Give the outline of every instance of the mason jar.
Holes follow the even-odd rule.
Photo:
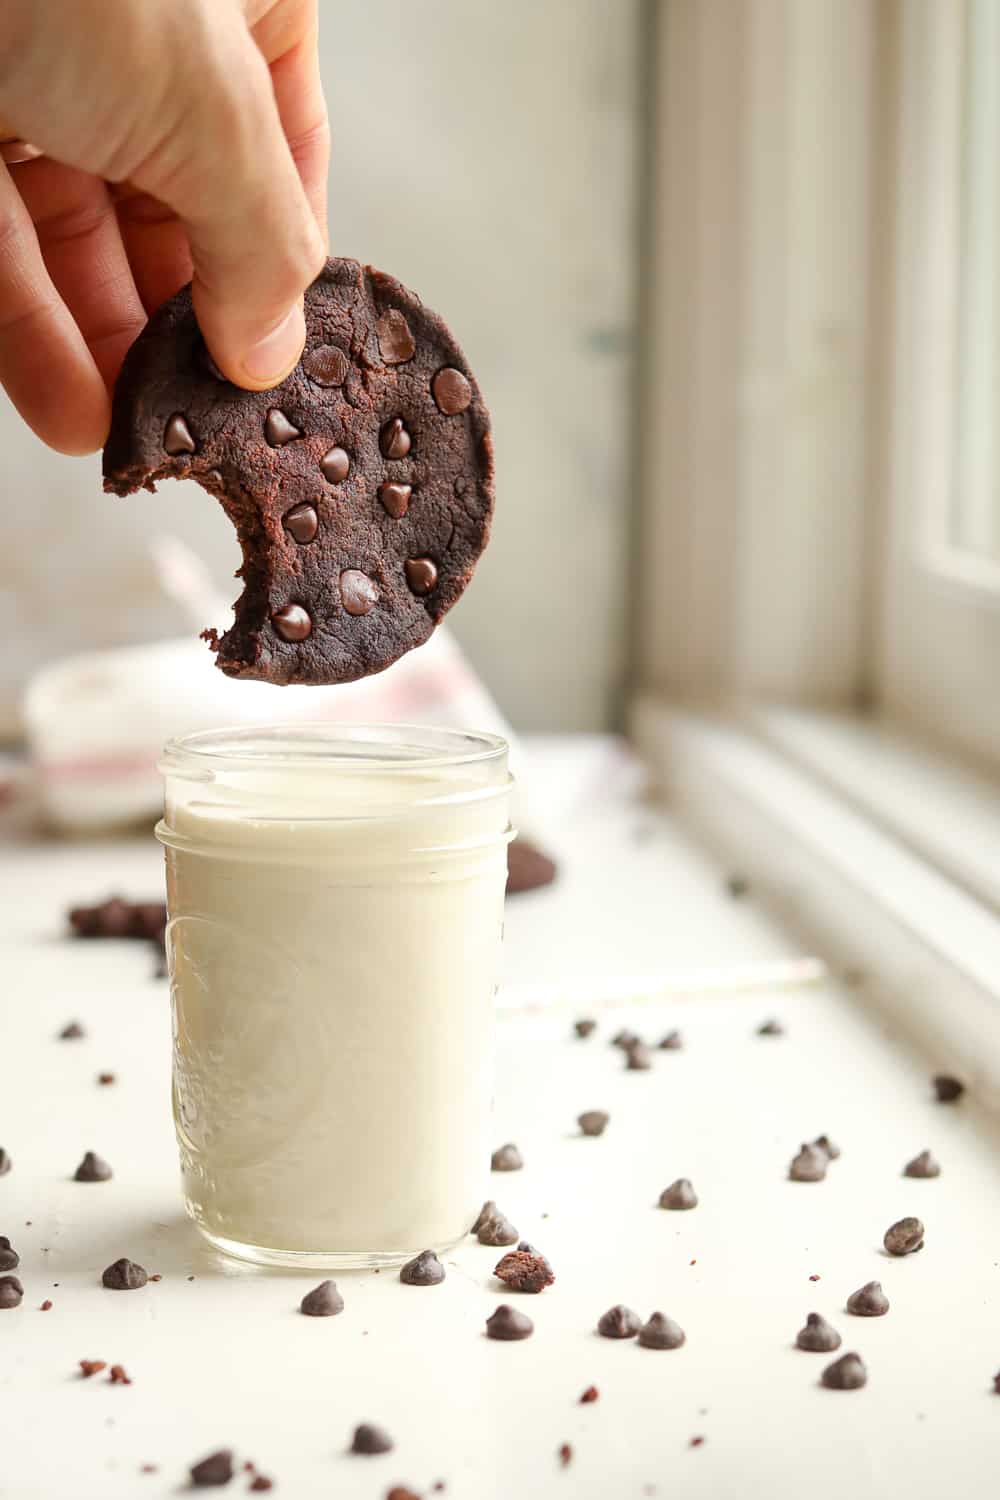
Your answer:
[[[307,725],[201,733],[169,743],[164,752],[165,814],[156,831],[166,853],[168,912],[167,943],[173,1019],[173,1106],[187,1209],[202,1234],[222,1251],[258,1263],[336,1268],[396,1263],[424,1249],[446,1250],[466,1234],[485,1198],[492,1085],[494,1005],[503,917],[510,792],[506,743],[490,735],[407,727]]]

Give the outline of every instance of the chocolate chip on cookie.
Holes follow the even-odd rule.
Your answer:
[[[221,637],[205,632],[226,674],[278,683],[346,682],[381,670],[427,637],[463,592],[488,538],[493,501],[493,458],[488,411],[462,354],[446,325],[400,282],[351,259],[330,260],[305,295],[306,347],[297,368],[273,391],[247,392],[223,379],[206,352],[186,287],[155,314],[128,354],[115,391],[112,425],[104,456],[105,490],[123,496],[167,478],[193,478],[218,499],[235,527],[243,550],[244,592],[235,607],[235,624]]]

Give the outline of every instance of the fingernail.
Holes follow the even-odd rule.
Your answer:
[[[242,362],[244,371],[254,383],[264,386],[275,386],[284,379],[300,358],[305,340],[305,324],[302,306],[296,303],[274,328],[249,349]]]

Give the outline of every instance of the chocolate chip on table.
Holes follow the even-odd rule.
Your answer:
[[[652,1069],[653,1061],[651,1050],[640,1040],[638,1040],[625,1049],[626,1057],[625,1070],[634,1071],[646,1071]]]
[[[71,1040],[82,1039],[85,1035],[84,1028],[77,1022],[74,1021],[67,1024],[58,1034],[58,1039],[63,1040]]]
[[[677,1030],[670,1030],[663,1038],[658,1045],[659,1050],[680,1050],[683,1045],[681,1033]]]
[[[933,1087],[938,1102],[948,1103],[957,1101],[965,1092],[965,1085],[958,1079],[949,1075],[936,1075],[932,1080]]]
[[[300,604],[288,603],[271,614],[271,622],[277,634],[288,643],[299,643],[308,639],[312,631],[312,620],[308,613]]]
[[[922,1222],[916,1217],[908,1216],[891,1225],[884,1235],[883,1244],[888,1253],[895,1256],[902,1256],[923,1249],[925,1231]]]
[[[122,1384],[129,1385],[133,1382],[121,1364],[114,1364],[110,1367],[109,1376],[109,1382],[113,1384]]]
[[[750,893],[750,883],[746,878],[738,874],[734,874],[727,877],[725,884],[726,891],[730,898],[736,900],[742,899]]]
[[[601,1136],[610,1120],[609,1114],[602,1110],[589,1110],[578,1116],[578,1121],[582,1134],[586,1136]]]
[[[517,1146],[512,1143],[506,1143],[492,1153],[491,1160],[491,1170],[495,1172],[505,1172],[521,1170],[524,1164],[522,1156]]]
[[[440,1284],[445,1278],[445,1268],[433,1250],[425,1250],[401,1267],[400,1280],[405,1284],[417,1286],[427,1286]]]
[[[370,1456],[380,1455],[392,1451],[394,1444],[386,1430],[374,1424],[360,1424],[354,1431],[349,1451],[355,1454]]]
[[[503,1256],[494,1269],[494,1275],[512,1290],[529,1293],[539,1293],[546,1287],[554,1282],[555,1276],[548,1261],[540,1254],[518,1249]]]
[[[873,1317],[886,1315],[890,1307],[889,1300],[878,1281],[871,1281],[860,1288],[848,1297],[846,1305],[847,1311],[855,1316]]]
[[[0,1280],[0,1310],[11,1309],[21,1304],[23,1297],[23,1286],[19,1278],[13,1275],[1,1275]]]
[[[166,924],[166,908],[164,902],[130,902],[113,895],[105,901],[93,906],[81,906],[70,909],[68,916],[69,924],[74,935],[83,938],[124,938],[153,941],[161,940]]]
[[[472,400],[472,391],[469,381],[463,373],[452,367],[447,367],[437,372],[432,381],[432,395],[439,409],[446,415],[455,415],[465,410]]]
[[[841,1335],[819,1313],[810,1313],[807,1317],[806,1323],[799,1331],[796,1337],[796,1344],[799,1349],[811,1352],[832,1352],[841,1346]]]
[[[824,1369],[821,1378],[821,1384],[826,1388],[840,1390],[852,1390],[862,1388],[867,1383],[867,1370],[858,1353],[846,1353]]]
[[[300,1313],[312,1317],[323,1317],[337,1315],[344,1310],[344,1301],[335,1283],[328,1279],[318,1284],[315,1288],[302,1297],[300,1304]]]
[[[621,1028],[610,1040],[610,1045],[625,1050],[637,1044],[641,1039],[637,1033],[627,1028]]]
[[[501,1341],[518,1341],[528,1338],[534,1331],[533,1322],[526,1314],[507,1304],[500,1304],[486,1321],[486,1333],[489,1338]]]
[[[106,1362],[102,1360],[93,1360],[81,1359],[78,1362],[82,1378],[87,1379],[100,1372],[106,1368]]]
[[[380,600],[380,592],[375,582],[359,569],[347,569],[340,574],[340,596],[344,610],[353,617],[361,617],[371,612]]]
[[[232,1450],[222,1449],[212,1454],[192,1466],[189,1472],[192,1487],[217,1487],[229,1484],[234,1474]]]
[[[7,1236],[0,1236],[0,1272],[13,1271],[19,1264],[19,1256]]]
[[[562,1467],[567,1467],[571,1463],[573,1456],[573,1450],[570,1444],[562,1443],[557,1451],[557,1456]]]
[[[637,1336],[642,1326],[642,1321],[637,1312],[619,1303],[607,1310],[598,1320],[597,1329],[601,1336],[612,1339],[627,1339]]]
[[[386,1494],[385,1500],[421,1500],[421,1497],[405,1486],[393,1486]]]
[[[798,1154],[794,1157],[790,1165],[788,1174],[790,1180],[802,1182],[814,1182],[823,1180],[826,1176],[829,1159],[825,1151],[808,1143],[803,1143]]]
[[[4,1148],[0,1148],[0,1176],[6,1175],[11,1171],[12,1165],[12,1160],[9,1154]]]
[[[591,1035],[596,1030],[597,1022],[589,1018],[584,1018],[577,1020],[574,1024],[574,1031],[576,1036],[580,1039],[585,1039]]]
[[[53,1306],[53,1302],[46,1298],[40,1305],[39,1311],[50,1311]]]
[[[508,872],[506,890],[508,896],[525,893],[545,887],[555,880],[558,872],[554,860],[521,834],[508,846]]]
[[[840,1148],[824,1133],[815,1139],[812,1144],[825,1153],[829,1160],[835,1160],[839,1158],[841,1154]]]
[[[330,484],[340,484],[346,479],[350,471],[350,457],[342,447],[334,446],[328,450],[320,462],[321,471]]]
[[[666,1350],[679,1348],[684,1344],[686,1337],[685,1333],[675,1321],[660,1312],[653,1312],[647,1322],[641,1326],[638,1335],[638,1342],[640,1346],[651,1349]]]
[[[121,1258],[103,1271],[102,1282],[105,1288],[116,1290],[140,1289],[147,1284],[147,1273],[143,1267],[125,1258]]]
[[[596,1402],[599,1398],[599,1392],[597,1386],[591,1385],[584,1390],[579,1398],[579,1404],[590,1404]]]
[[[676,1180],[661,1192],[659,1200],[659,1206],[664,1209],[673,1210],[690,1210],[697,1206],[698,1199],[690,1180],[681,1178]]]
[[[998,1394],[1000,1394],[1000,1371],[994,1377],[993,1381],[994,1391]]]
[[[319,518],[315,507],[307,502],[301,502],[287,511],[283,518],[283,526],[298,545],[307,545],[315,539],[319,528]]]
[[[783,1024],[775,1018],[770,1018],[758,1026],[756,1035],[764,1037],[780,1037],[785,1034]]]
[[[100,1086],[105,1086],[113,1085],[116,1081],[116,1075],[111,1072],[103,1072],[98,1075],[97,1081]]]
[[[89,1183],[106,1181],[111,1179],[113,1174],[110,1165],[92,1151],[87,1151],[74,1174],[74,1181]]]
[[[941,1166],[930,1150],[923,1150],[905,1165],[903,1175],[910,1178],[921,1179],[937,1178],[941,1172]]]
[[[477,1234],[480,1244],[495,1247],[505,1246],[516,1243],[519,1238],[518,1231],[502,1212],[497,1209],[495,1204],[491,1203],[487,1206],[492,1210],[484,1218],[481,1214]]]

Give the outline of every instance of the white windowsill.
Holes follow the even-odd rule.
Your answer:
[[[867,795],[848,795],[844,787],[861,770],[863,745],[843,726],[829,736],[827,758],[819,756],[821,722],[766,716],[762,723],[674,708],[648,697],[634,706],[636,738],[680,814],[767,893],[786,919],[815,941],[823,957],[865,971],[872,999],[948,1070],[961,1074],[991,1109],[1000,1109],[1000,918],[952,875],[945,860],[933,862],[934,847],[957,858],[956,831],[964,825],[967,845],[975,832],[980,839],[979,878],[987,879],[988,818],[997,814],[985,792],[977,799],[973,780],[954,782],[950,798],[943,794],[943,768],[914,754],[910,764],[911,792],[923,806],[925,838],[922,849],[891,826],[903,803],[903,779],[894,786],[890,741],[869,759]]]

